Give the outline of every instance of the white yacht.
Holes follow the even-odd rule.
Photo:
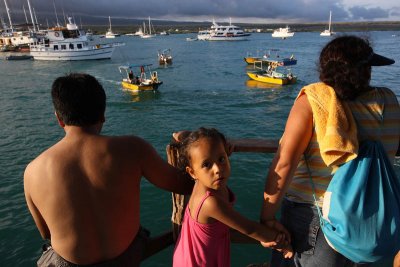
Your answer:
[[[239,27],[231,24],[227,25],[218,25],[213,19],[213,23],[210,30],[200,31],[199,30],[198,37],[197,35],[198,40],[217,41],[232,41],[247,40],[247,37],[250,36],[250,33],[246,33]]]
[[[110,26],[108,30],[105,35],[105,38],[115,38],[120,36],[120,34],[117,34],[112,31],[111,20],[110,15],[109,18],[109,24]]]
[[[208,40],[210,37],[210,30],[201,30],[198,32],[197,39],[198,40]]]
[[[3,50],[11,49],[14,50],[18,50],[22,51],[25,50],[29,51],[29,44],[36,41],[36,28],[34,23],[32,23],[34,29],[24,30],[17,30],[13,27],[13,23],[12,23],[10,11],[7,4],[6,0],[4,2],[9,21],[9,26],[7,26],[2,17],[0,17],[2,28],[0,35],[0,48]],[[28,4],[31,12],[30,4],[29,0],[28,0]],[[33,16],[31,21],[33,22]],[[25,13],[25,8],[24,11]],[[31,15],[32,17],[32,12]]]
[[[331,26],[332,17],[332,13],[330,10],[330,13],[328,25],[328,29],[325,29],[322,33],[321,31],[320,36],[331,36],[335,34],[336,34],[336,33],[332,31]]]
[[[289,26],[284,27],[286,28],[281,28],[274,30],[273,34],[272,32],[272,37],[276,38],[280,38],[285,39],[289,37],[293,37],[294,36],[294,32],[291,31],[289,27]]]
[[[139,37],[144,38],[151,38],[155,37],[155,31],[153,25],[151,23],[151,19],[149,16],[148,21],[148,28],[146,31],[146,26],[144,21],[143,24],[143,34]],[[152,32],[153,29],[153,34]]]
[[[97,44],[95,45],[90,43],[84,31],[80,31],[75,23],[71,22],[73,18],[69,17],[66,27],[58,27],[48,30],[45,36],[38,41],[31,44],[30,47],[30,54],[36,60],[56,60],[60,61],[62,60],[66,61],[79,60],[106,59],[110,59],[116,46],[123,45],[119,43],[109,44]]]

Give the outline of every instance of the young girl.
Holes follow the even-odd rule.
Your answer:
[[[249,220],[241,215],[232,208],[235,199],[234,195],[227,185],[227,181],[230,175],[230,165],[226,150],[227,144],[224,136],[215,129],[200,128],[196,131],[192,132],[180,143],[178,164],[180,168],[188,172],[195,181],[195,185],[185,211],[181,232],[177,241],[173,258],[173,267],[205,266],[217,266],[226,267],[230,266],[230,240],[229,227],[261,242],[271,242],[278,247],[284,250],[284,257],[292,257],[292,250],[285,234],[254,221]]]

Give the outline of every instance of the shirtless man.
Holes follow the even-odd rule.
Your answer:
[[[38,261],[38,266],[71,266],[91,264],[95,266],[128,266],[138,266],[143,252],[143,236],[140,226],[139,206],[140,196],[140,182],[142,176],[157,187],[182,194],[190,193],[193,185],[191,180],[163,160],[149,143],[139,137],[131,136],[115,137],[100,135],[105,118],[106,95],[102,87],[94,77],[86,74],[70,74],[66,76],[57,78],[52,85],[52,97],[58,122],[65,132],[64,138],[41,154],[27,166],[24,176],[24,187],[27,204],[42,237],[51,241],[51,245]]]

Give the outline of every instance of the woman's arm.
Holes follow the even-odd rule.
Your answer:
[[[265,223],[275,219],[275,215],[279,207],[281,201],[290,183],[299,161],[303,153],[307,147],[311,138],[313,121],[312,111],[306,95],[301,95],[295,102],[290,112],[286,125],[284,133],[277,151],[270,167],[266,180],[264,192],[264,200],[261,215],[261,222]]]

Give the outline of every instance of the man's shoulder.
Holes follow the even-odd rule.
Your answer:
[[[103,136],[103,137],[105,141],[106,142],[111,145],[118,145],[127,147],[134,146],[141,146],[150,144],[147,141],[140,137],[133,135],[124,135],[122,136]]]
[[[54,146],[56,145],[53,145],[42,152],[35,158],[26,166],[24,174],[24,178],[27,179],[31,176],[32,176],[40,170],[44,168],[46,165],[49,159],[51,159],[55,149]],[[48,164],[51,165],[51,164],[52,163]]]

